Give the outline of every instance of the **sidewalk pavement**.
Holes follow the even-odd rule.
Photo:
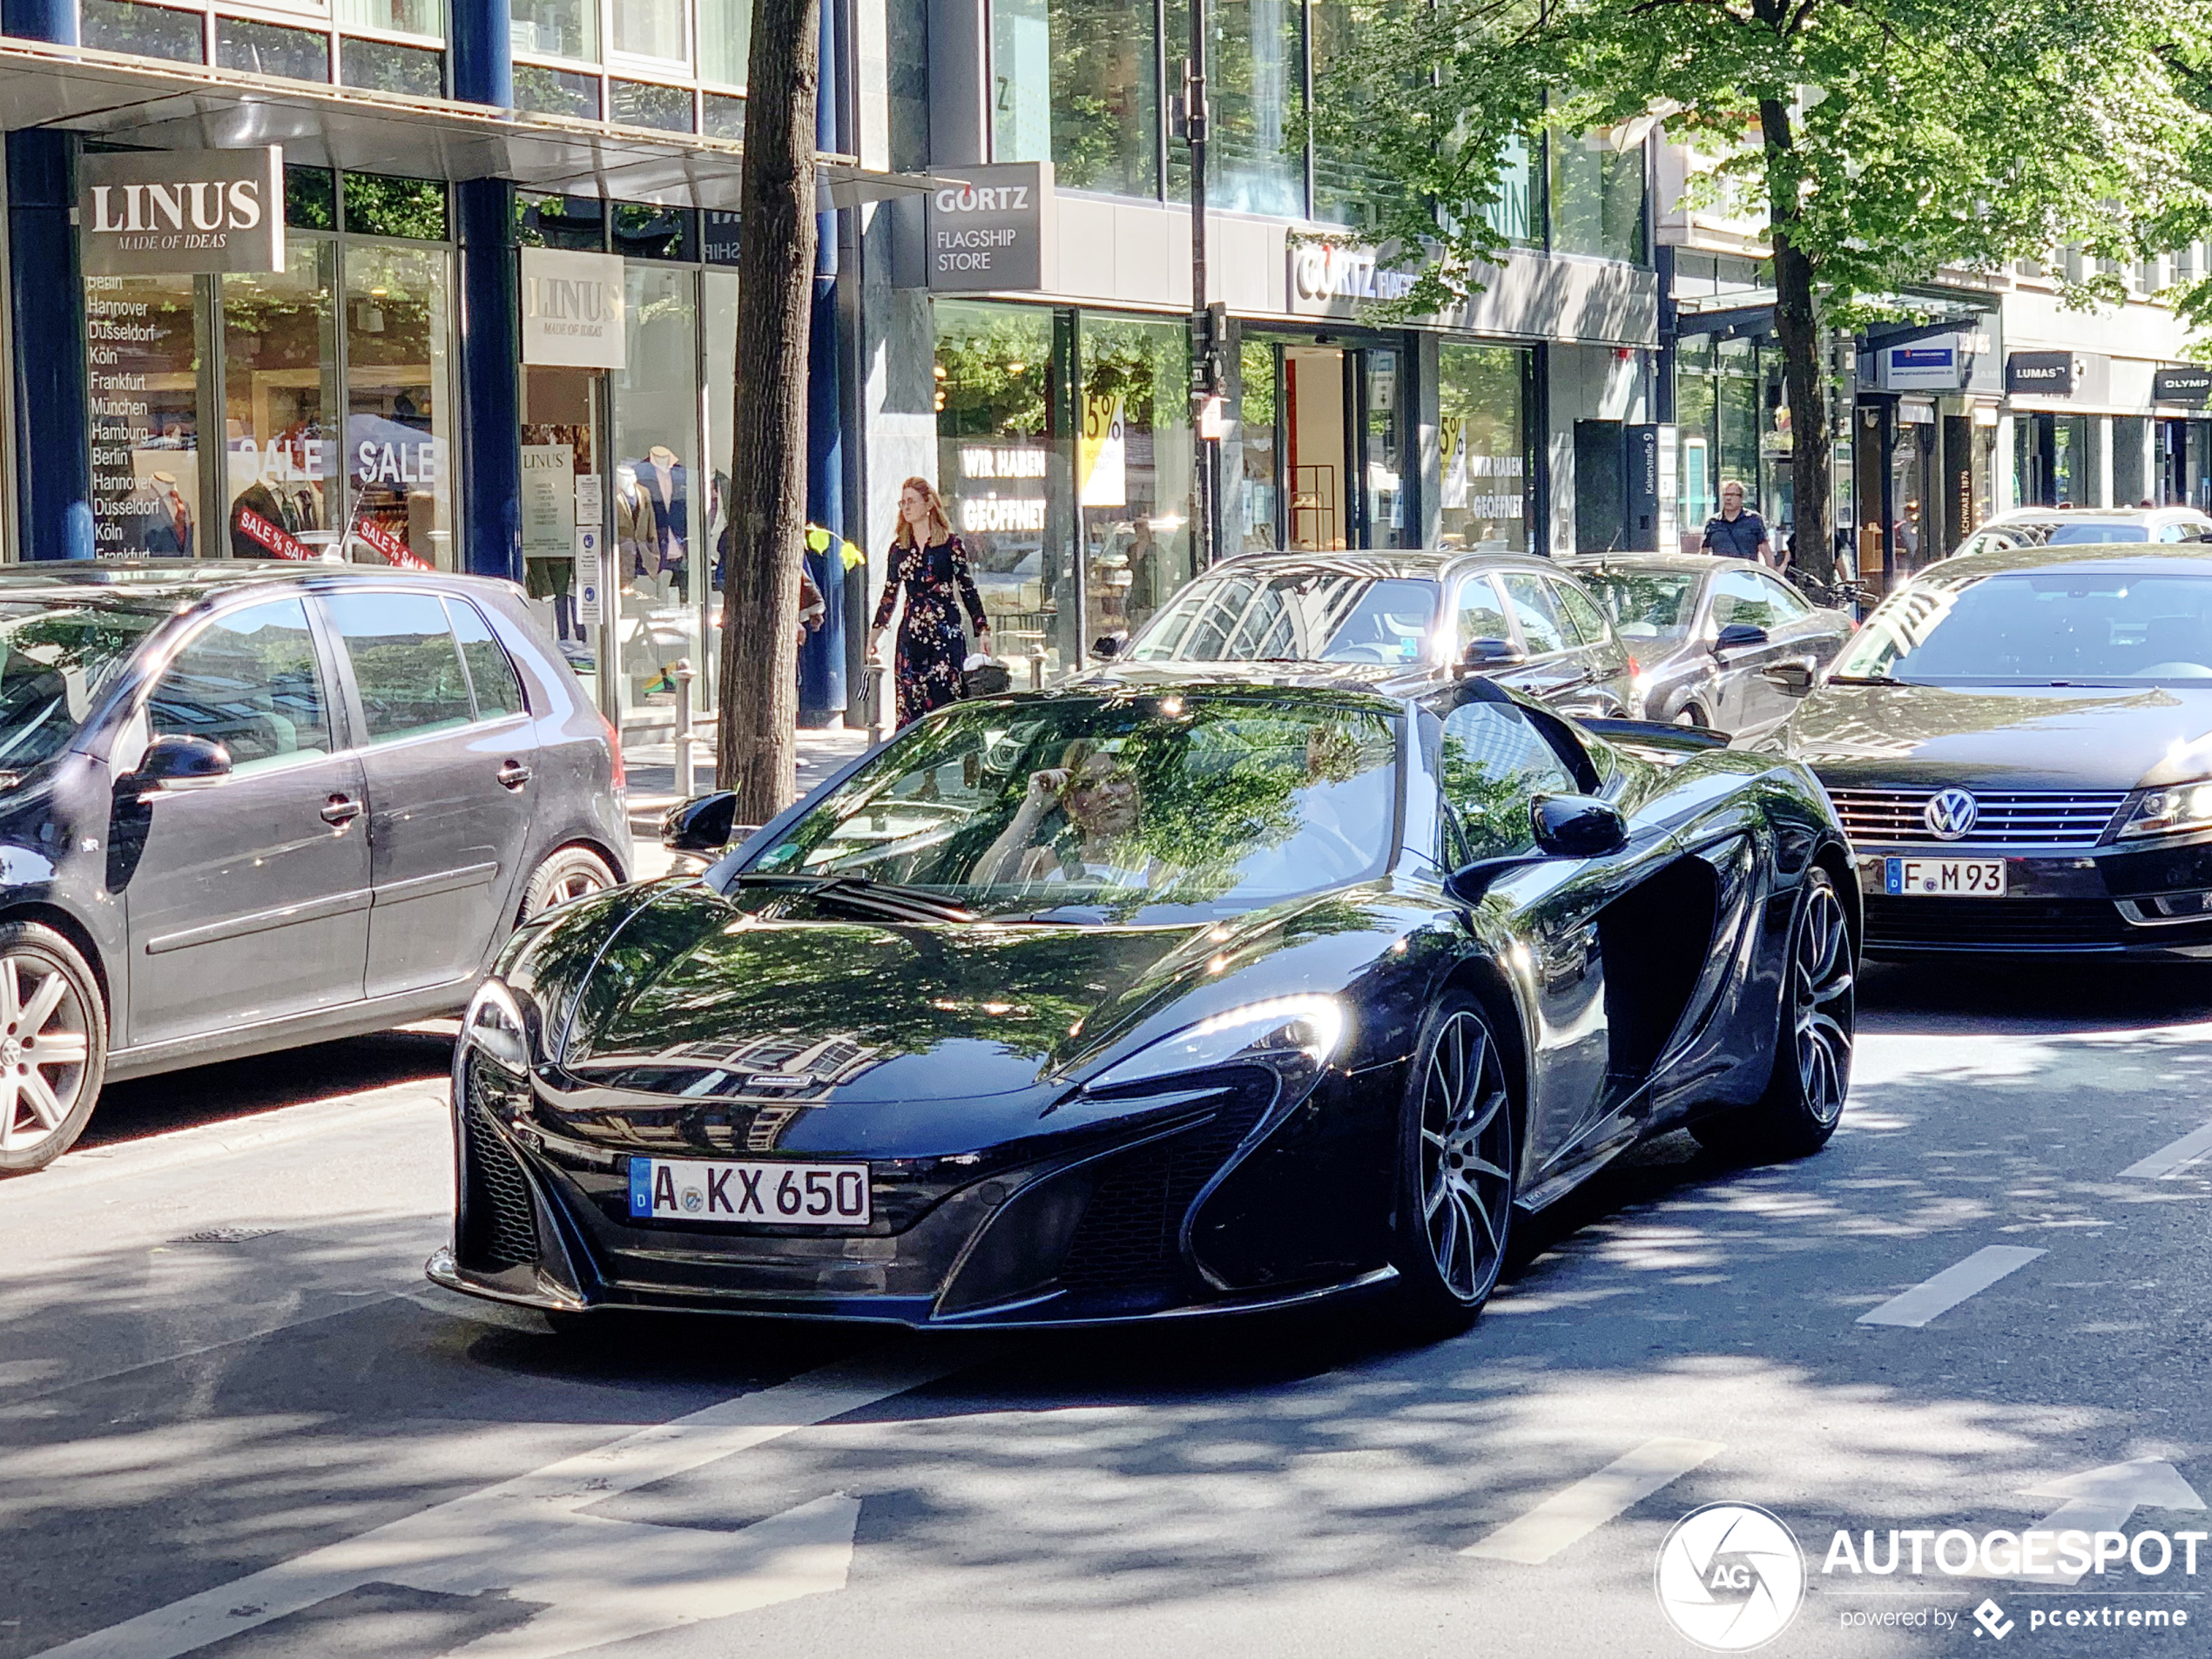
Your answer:
[[[640,880],[666,873],[672,860],[658,844],[661,819],[682,798],[675,775],[676,760],[672,738],[658,738],[625,745],[624,756],[629,782],[629,813],[634,843],[634,874]],[[818,730],[798,730],[797,790],[801,798],[867,746],[868,735],[865,730],[834,728]],[[713,734],[711,724],[703,730],[694,752],[693,793],[705,792],[713,787]]]

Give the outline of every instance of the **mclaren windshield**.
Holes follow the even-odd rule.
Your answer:
[[[1958,586],[1927,584],[1910,587],[1884,603],[1847,646],[1831,675],[1831,682],[2028,685],[2212,684],[2212,574],[2148,573],[2110,565],[1996,574]]]
[[[1221,917],[1367,879],[1385,867],[1395,833],[1399,721],[1391,713],[1333,698],[1267,699],[1206,696],[959,704],[914,725],[799,819],[730,881],[805,881],[833,897],[909,907],[921,921],[934,904],[1000,920],[1166,922]]]

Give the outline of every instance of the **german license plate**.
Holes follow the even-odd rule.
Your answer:
[[[865,1163],[816,1163],[659,1159],[634,1157],[629,1162],[630,1213],[632,1217],[706,1222],[749,1222],[845,1228],[865,1226],[871,1221],[870,1168]]]
[[[2002,859],[1928,859],[1891,856],[1885,859],[1885,892],[1892,895],[1927,896],[2004,897],[2006,893],[2006,866]]]

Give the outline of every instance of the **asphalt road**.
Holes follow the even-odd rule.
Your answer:
[[[939,1339],[741,1322],[628,1318],[581,1339],[432,1290],[420,1264],[446,1233],[450,1175],[441,1033],[407,1032],[119,1089],[82,1150],[0,1197],[0,1656],[1152,1656],[1689,1655],[1654,1595],[1655,1562],[1676,1520],[1711,1502],[1763,1506],[1804,1546],[1808,1588],[1775,1653],[1866,1656],[1990,1649],[2130,1654],[2202,1652],[2212,1605],[2212,1543],[2185,1572],[2182,1533],[2212,1531],[2212,1402],[2203,1384],[2212,1162],[2183,1139],[2212,1119],[2212,976],[2054,970],[2000,978],[1976,969],[1871,973],[1857,1079],[1842,1131],[1822,1156],[1782,1169],[1725,1169],[1678,1136],[1646,1149],[1525,1230],[1510,1279],[1467,1337],[1408,1348],[1359,1311],[1150,1332]],[[2078,1581],[1947,1575],[1932,1554],[2055,1517],[2051,1527],[2165,1537],[2174,1559],[2156,1575],[2120,1560]],[[1852,1574],[1833,1561],[1836,1533],[1885,1554],[1892,1528],[1907,1534],[1900,1571]]]

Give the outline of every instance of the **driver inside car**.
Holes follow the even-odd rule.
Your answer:
[[[1142,788],[1118,739],[1078,739],[1068,744],[1055,765],[1032,773],[1015,817],[980,860],[974,880],[981,883],[1081,883],[1126,888],[1147,888],[1163,884],[1172,871],[1137,843],[1143,813]],[[1055,806],[1065,815],[1065,827],[1040,840],[1040,833]]]

